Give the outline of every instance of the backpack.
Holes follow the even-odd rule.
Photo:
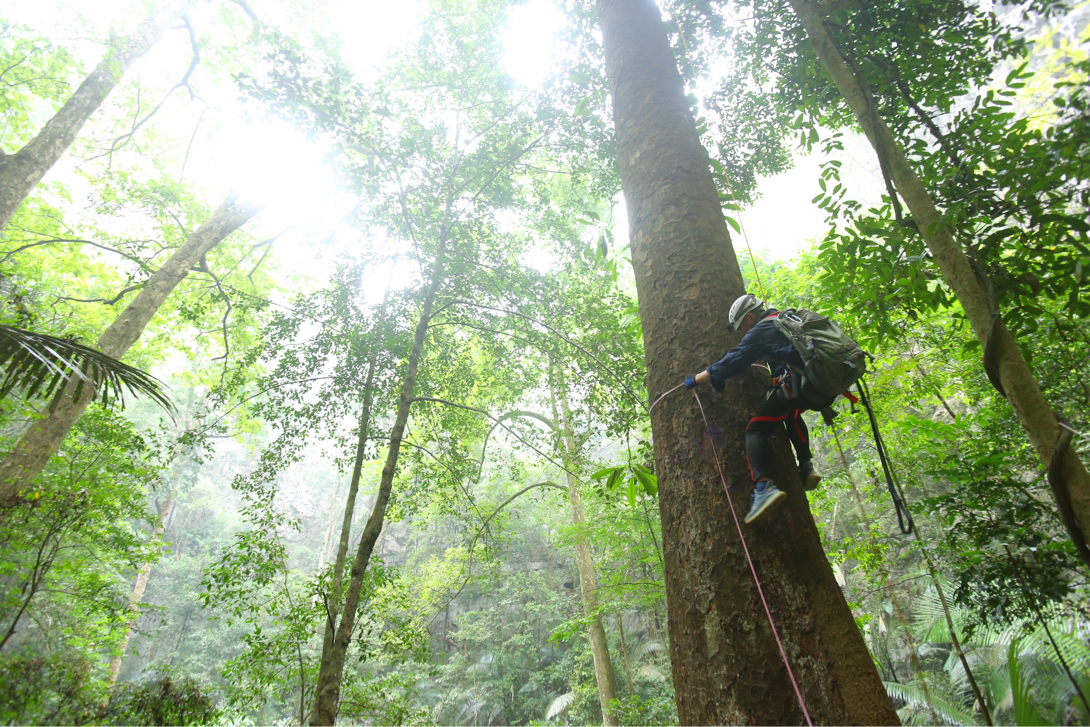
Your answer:
[[[805,367],[801,370],[791,367],[802,377],[801,392],[813,401],[831,400],[842,394],[866,372],[866,354],[854,339],[849,336],[833,321],[815,312],[804,309],[787,309],[779,313],[774,320],[775,327],[789,339],[802,358]]]

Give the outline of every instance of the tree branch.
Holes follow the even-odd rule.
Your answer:
[[[567,488],[548,481],[545,481],[528,486],[514,494],[497,507],[482,524],[475,535],[467,551],[472,559],[472,549],[475,545],[477,540],[494,517],[504,508],[520,496],[533,489],[543,487],[550,487],[567,492]],[[460,595],[473,576],[471,571],[460,587],[429,620],[425,627],[428,627],[447,607],[452,601]]]
[[[128,286],[112,298],[108,299],[101,298],[97,299],[80,299],[68,297],[58,297],[57,300],[70,301],[80,303],[101,303],[105,305],[113,305],[120,301],[126,294],[143,288],[146,283],[135,284],[137,285]]]
[[[25,250],[42,245],[57,243],[72,243],[85,244],[114,253],[141,266],[142,270],[146,265],[146,261],[122,251],[93,241],[76,238],[48,238],[23,245],[6,253],[3,258],[0,258],[0,265],[15,255]],[[133,242],[152,242],[152,240],[139,240]]]
[[[511,435],[548,461],[576,479],[580,480],[577,474],[569,470],[561,463],[546,454],[505,425],[485,410],[434,397],[414,397],[411,402],[432,402],[444,404],[453,407],[467,410],[482,414],[502,427]]]

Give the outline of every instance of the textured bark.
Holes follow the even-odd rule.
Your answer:
[[[743,293],[743,282],[711,176],[658,8],[649,0],[598,0],[607,74],[611,84],[620,170],[628,214],[631,247],[644,336],[648,390],[652,400],[713,361],[739,338],[726,332],[725,313],[734,297]],[[713,457],[712,447],[722,448],[725,472],[738,489],[732,499],[741,516],[747,509],[751,486],[744,458],[744,427],[763,395],[767,380],[753,374],[730,381],[724,397],[702,388],[711,427],[709,435],[690,393],[683,391],[657,405],[652,419],[663,537],[671,660],[679,717],[681,724],[798,724],[804,721],[743,553]],[[743,527],[781,637],[813,721],[828,724],[898,724],[898,720],[823,550],[785,436],[774,439],[779,455],[773,477],[789,499],[765,524]]]
[[[827,35],[821,20],[821,8],[803,0],[789,0],[804,27],[821,61],[855,116],[877,154],[887,161],[897,192],[901,195],[947,283],[957,298],[975,334],[984,347],[989,345],[1003,391],[1015,410],[1042,463],[1047,467],[1051,461],[1062,431],[1048,401],[1044,396],[1014,338],[1001,319],[994,318],[986,290],[964,250],[959,244],[886,124],[868,102],[865,89]],[[1082,559],[1090,566],[1090,475],[1074,449],[1066,447],[1060,454],[1057,468],[1062,474],[1053,485],[1055,498],[1066,527]]]
[[[111,686],[116,683],[124,657],[140,607],[153,565],[150,561],[143,564],[136,576],[130,597],[128,609],[134,614],[133,619],[126,628],[121,643],[119,653],[112,656],[108,666],[108,679]],[[160,510],[159,521],[152,531],[151,538],[153,542],[157,541],[162,537],[166,523],[170,516],[174,503],[175,493],[172,489]]]
[[[170,0],[143,20],[133,33],[112,43],[105,56],[62,107],[45,125],[37,136],[16,153],[0,160],[0,230],[5,227],[21,203],[71,145],[85,123],[101,105],[129,68],[155,45],[169,25],[194,6],[197,0]]]
[[[588,628],[588,637],[591,647],[597,687],[603,716],[603,724],[608,727],[619,724],[612,712],[610,704],[616,697],[615,677],[602,618],[598,610],[597,582],[590,545],[584,532],[578,532],[575,545],[578,573],[585,617],[594,617]],[[578,446],[575,438],[569,406],[565,391],[562,386],[554,393],[554,397],[559,400],[566,466],[571,470],[578,459]],[[566,473],[573,525],[581,530],[586,526],[582,501],[575,478],[569,472]]]
[[[231,193],[216,211],[175,252],[149,279],[137,296],[103,333],[96,345],[99,350],[117,359],[122,359],[170,294],[204,255],[261,210],[260,204],[238,202],[235,193]],[[51,413],[32,423],[13,450],[0,463],[0,504],[10,506],[19,503],[19,493],[35,479],[64,440],[91,400],[93,393],[88,385],[78,399],[64,396]]]
[[[397,466],[401,443],[412,403],[416,376],[436,295],[442,282],[445,259],[446,238],[440,240],[433,274],[427,289],[421,315],[417,325],[393,425],[390,435],[390,447],[381,475],[378,493],[372,512],[364,529],[350,573],[350,581],[343,614],[337,627],[328,660],[323,656],[317,683],[315,704],[309,725],[333,725],[337,717],[343,668],[351,640],[360,599],[363,578],[376,542],[381,532]]]

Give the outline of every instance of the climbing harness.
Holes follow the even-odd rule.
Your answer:
[[[869,389],[862,378],[856,384],[862,402],[867,412],[872,429],[876,447],[885,477],[888,490],[895,506],[900,530],[902,534],[907,535],[913,533],[914,523],[911,514],[904,503],[903,494],[893,475],[892,467],[889,462],[887,451],[884,444],[870,400]]]
[[[712,450],[720,477],[737,531],[749,566],[780,653],[804,716],[809,727],[814,727],[811,719],[779,635],[756,570],[730,495],[729,488],[716,449],[713,444]],[[700,409],[707,433],[711,436],[711,429],[698,393],[694,390],[694,396]]]

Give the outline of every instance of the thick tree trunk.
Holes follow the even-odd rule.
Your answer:
[[[426,291],[424,303],[417,326],[393,426],[390,435],[390,448],[382,471],[377,497],[370,516],[364,529],[350,573],[350,581],[343,613],[338,624],[328,658],[323,657],[316,689],[316,701],[309,725],[333,725],[337,717],[343,668],[352,636],[365,573],[376,542],[381,532],[397,466],[401,444],[413,399],[415,380],[435,299],[443,278],[446,242],[444,237],[440,241],[432,278]]]
[[[150,561],[142,565],[135,578],[128,608],[134,614],[133,619],[126,627],[120,647],[119,653],[111,657],[108,668],[108,678],[110,687],[116,683],[125,654],[140,607],[153,565]],[[173,507],[176,491],[172,489],[159,512],[159,520],[152,532],[151,539],[154,543],[161,538]]]
[[[175,252],[150,278],[136,297],[105,331],[96,344],[101,351],[117,359],[122,359],[170,294],[204,255],[261,210],[261,205],[237,201],[237,195],[232,192],[216,211]],[[91,400],[91,387],[87,387],[77,400],[65,395],[50,414],[32,423],[13,450],[0,463],[0,504],[10,506],[19,502],[19,493],[35,479],[64,440]]]
[[[609,727],[619,724],[612,712],[610,704],[617,697],[614,673],[602,618],[598,610],[597,582],[590,545],[585,532],[585,519],[582,501],[575,478],[568,472],[567,479],[573,525],[579,530],[575,545],[578,572],[585,616],[594,618],[588,626],[588,638],[590,642],[595,671],[596,682],[603,715],[603,724]],[[577,465],[578,453],[567,396],[562,384],[554,392],[554,397],[559,400],[566,466],[570,469]]]
[[[988,296],[968,257],[937,209],[930,194],[913,169],[886,124],[868,102],[866,92],[828,36],[822,23],[820,7],[804,0],[789,0],[806,31],[821,61],[849,106],[878,155],[886,160],[897,192],[902,196],[947,283],[957,298],[978,339],[983,346],[991,345],[1004,393],[1014,408],[1042,463],[1048,467],[1063,431],[1013,337],[1001,319],[994,319]],[[1090,566],[1090,476],[1073,447],[1066,447],[1061,454],[1054,492],[1061,515],[1080,556]]]
[[[723,354],[724,347],[738,341],[726,332],[725,313],[734,297],[743,293],[742,279],[711,176],[658,8],[651,0],[598,0],[607,74],[611,84],[621,178],[627,206],[632,254],[644,335],[648,387],[652,400]],[[730,382],[723,398],[702,389],[711,426],[709,434],[690,395],[683,391],[660,403],[652,417],[663,537],[671,660],[679,718],[682,724],[798,724],[804,720],[743,553],[713,457],[712,447],[722,447],[725,472],[740,491],[732,497],[740,516],[748,509],[751,487],[744,458],[744,427],[762,398],[765,384],[752,374]],[[823,551],[785,436],[776,440],[780,463],[772,474],[789,500],[766,524],[744,529],[769,605],[810,714],[817,724],[898,724],[897,717]]]
[[[5,228],[21,203],[71,145],[85,123],[101,105],[129,68],[156,44],[168,26],[183,15],[195,4],[197,0],[170,0],[142,21],[132,34],[113,43],[103,59],[55,115],[47,122],[38,135],[17,152],[0,160],[0,229]]]

